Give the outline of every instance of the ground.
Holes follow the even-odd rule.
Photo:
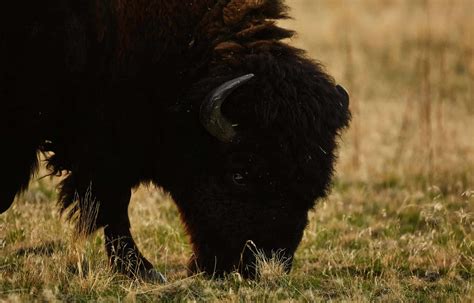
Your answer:
[[[432,1],[389,0],[289,0],[294,20],[285,21],[283,25],[297,30],[300,34],[289,42],[309,51],[309,56],[322,62],[326,68],[350,93],[354,116],[351,128],[342,135],[337,170],[331,195],[310,212],[310,222],[296,256],[295,265],[290,275],[282,274],[280,263],[261,260],[261,278],[257,281],[245,281],[237,273],[220,280],[208,280],[201,276],[185,277],[185,266],[191,250],[175,207],[167,194],[156,188],[141,188],[134,193],[130,211],[134,236],[145,254],[170,280],[163,285],[141,283],[110,272],[107,267],[102,235],[98,233],[87,239],[73,236],[72,229],[58,214],[55,207],[56,192],[53,186],[56,181],[45,178],[34,181],[27,193],[18,199],[8,212],[0,216],[0,301],[27,302],[34,301],[245,301],[395,301],[399,302],[474,301],[474,130],[474,2],[470,0]]]

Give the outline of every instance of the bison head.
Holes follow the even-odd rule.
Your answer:
[[[223,81],[214,76],[199,83],[198,89],[211,91],[199,104],[200,121],[198,131],[194,130],[191,148],[188,141],[188,160],[183,168],[189,174],[180,177],[185,184],[171,191],[176,200],[193,244],[194,254],[191,264],[192,271],[204,271],[211,274],[220,274],[236,270],[250,277],[255,275],[256,252],[262,252],[267,258],[278,254],[289,272],[295,251],[302,238],[304,229],[308,222],[307,215],[317,199],[326,195],[332,174],[336,139],[340,129],[348,125],[350,114],[348,109],[349,97],[345,91],[311,62],[290,62],[286,71],[280,66],[276,75],[259,72],[258,66],[254,66],[255,74],[241,73]],[[290,74],[297,66],[297,73]]]

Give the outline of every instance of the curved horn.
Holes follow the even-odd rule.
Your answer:
[[[249,74],[236,78],[226,82],[215,89],[208,95],[202,104],[200,110],[200,120],[205,129],[212,135],[221,141],[227,143],[232,142],[236,134],[236,133],[231,122],[224,117],[221,111],[221,106],[229,95],[236,89],[247,82],[254,77],[254,74]]]

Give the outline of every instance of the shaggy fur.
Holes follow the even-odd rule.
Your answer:
[[[49,152],[48,166],[52,174],[66,175],[61,185],[59,206],[77,224],[78,232],[88,234],[104,226],[107,252],[117,269],[127,274],[149,275],[152,265],[141,255],[132,238],[127,211],[131,189],[142,183],[152,183],[164,187],[175,199],[194,247],[194,255],[189,268],[215,274],[237,270],[252,277],[254,256],[245,246],[251,241],[268,256],[279,250],[287,258],[288,270],[307,223],[307,213],[318,199],[327,195],[333,169],[337,135],[349,122],[348,98],[339,92],[332,78],[316,63],[306,58],[303,51],[288,46],[281,40],[291,37],[293,33],[276,25],[275,20],[288,17],[286,8],[281,0],[23,0],[4,3],[0,11],[0,97],[0,134],[4,142],[0,151],[6,184],[0,189],[0,211],[6,211],[16,195],[26,188],[37,167],[36,151]],[[199,121],[199,108],[208,93],[226,81],[249,73],[255,74],[255,78],[233,93],[223,105],[223,114],[236,125],[239,143],[222,143],[206,131]]]

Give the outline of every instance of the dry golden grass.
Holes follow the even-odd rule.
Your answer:
[[[333,193],[316,207],[297,253],[294,269],[290,275],[282,274],[281,265],[273,261],[259,263],[262,278],[258,281],[245,281],[237,274],[228,275],[227,279],[211,281],[200,276],[185,277],[184,267],[191,250],[174,206],[167,195],[157,190],[143,188],[134,194],[131,212],[133,231],[144,252],[170,280],[164,285],[143,284],[111,273],[106,265],[102,236],[98,234],[87,240],[72,239],[72,227],[62,222],[54,207],[55,193],[47,179],[34,182],[26,195],[17,201],[10,211],[0,216],[0,300],[11,301],[214,301],[428,301],[474,301],[473,277],[474,271],[474,135],[472,129],[474,118],[474,0],[289,0],[295,20],[285,21],[283,25],[298,30],[299,36],[290,42],[309,51],[309,55],[323,63],[334,77],[349,90],[354,114],[352,126],[343,136]]]

